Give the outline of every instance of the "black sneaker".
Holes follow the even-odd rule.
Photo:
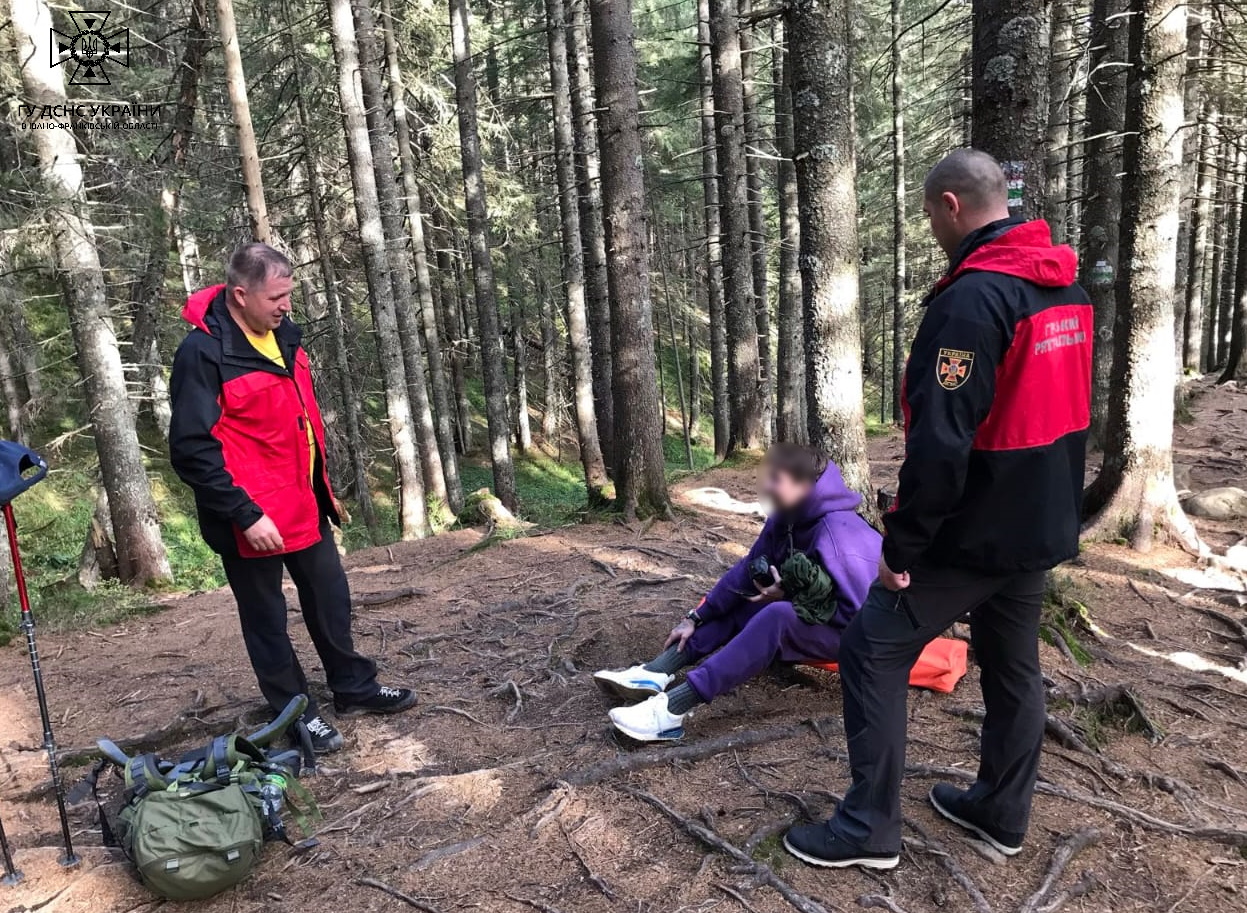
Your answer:
[[[318,755],[334,753],[342,749],[344,745],[344,739],[340,732],[330,723],[321,716],[317,715],[300,721],[306,726],[311,739],[311,743],[314,753]]]
[[[937,783],[929,793],[930,802],[938,813],[948,820],[970,831],[1005,856],[1014,856],[1022,850],[1024,834],[1006,831],[980,823],[976,823],[973,819],[974,811],[965,798],[965,791],[947,783]]]
[[[800,860],[815,866],[833,868],[843,868],[858,866],[869,869],[884,870],[895,868],[899,863],[899,854],[882,854],[863,851],[851,845],[833,833],[825,822],[791,827],[782,839],[785,849]]]
[[[354,700],[349,702],[335,699],[335,711],[340,716],[352,716],[364,714],[392,714],[405,711],[416,705],[418,699],[412,689],[381,686],[375,694],[367,698]]]

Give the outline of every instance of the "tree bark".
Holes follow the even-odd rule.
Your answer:
[[[217,17],[225,68],[226,83],[237,136],[245,196],[252,236],[255,240],[268,244],[274,243],[263,185],[261,163],[249,105],[247,88],[232,0],[216,0]]]
[[[603,212],[610,255],[607,261],[613,354],[614,421],[617,440],[629,445],[615,447],[616,505],[627,519],[639,515],[671,516],[671,507],[665,481],[662,420],[658,401],[650,279],[650,252],[648,243],[637,86],[637,64],[630,0],[589,0],[601,143]]]
[[[800,228],[810,434],[810,441],[839,466],[848,486],[863,495],[862,512],[873,519],[876,501],[870,484],[863,405],[862,344],[858,304],[860,251],[857,236],[856,165],[853,119],[843,114],[853,109],[849,1],[797,0],[790,9],[789,47],[793,62],[794,145],[801,218]]]
[[[546,0],[548,50],[551,78],[555,171],[561,227],[562,275],[572,375],[572,396],[583,471],[590,505],[604,503],[607,478],[598,433],[593,390],[593,356],[587,314],[584,247],[575,165],[574,115],[571,96],[566,36],[567,28],[564,0]]]
[[[522,271],[513,256],[508,256],[508,269],[510,273],[507,283],[507,291],[513,360],[512,391],[513,395],[515,438],[516,449],[521,453],[532,451],[533,443],[530,421],[527,387],[527,345],[524,326],[525,318],[523,295],[520,291]]]
[[[720,460],[727,455],[731,430],[726,323],[726,310],[722,252],[722,212],[720,201],[710,24],[710,0],[698,0],[698,29],[700,116],[702,155],[703,218],[705,233],[705,264],[710,347],[713,427],[715,456]]]
[[[1072,114],[1070,100],[1074,62],[1073,24],[1075,15],[1082,14],[1069,0],[1057,0],[1050,5],[1051,36],[1047,75],[1048,83],[1048,105],[1046,139],[1044,216],[1049,223],[1054,243],[1063,243],[1067,240],[1069,162],[1067,146],[1071,137]]]
[[[1247,359],[1243,356],[1247,345],[1247,196],[1239,206],[1236,239],[1236,247],[1234,277],[1232,295],[1232,306],[1228,315],[1227,327],[1229,338],[1224,368],[1218,379],[1219,384],[1234,380],[1243,380],[1247,375]],[[1240,163],[1243,156],[1240,150]]]
[[[1191,261],[1192,222],[1197,191],[1198,171],[1202,136],[1205,126],[1204,94],[1203,90],[1205,45],[1204,6],[1201,0],[1192,0],[1187,6],[1185,75],[1183,82],[1183,130],[1180,203],[1175,284],[1175,371],[1179,375],[1183,374],[1188,284],[1195,265]]]
[[[1226,364],[1229,355],[1236,300],[1236,284],[1242,237],[1243,214],[1247,209],[1247,186],[1243,186],[1247,178],[1247,146],[1240,143],[1237,152],[1230,155],[1229,160],[1234,163],[1228,179],[1233,186],[1226,214],[1226,236],[1218,311],[1218,332],[1216,342],[1216,365],[1219,369]]]
[[[1103,446],[1110,398],[1110,385],[1117,320],[1117,298],[1115,277],[1120,265],[1119,238],[1120,231],[1123,111],[1125,106],[1128,45],[1128,0],[1095,0],[1092,11],[1087,99],[1086,191],[1080,234],[1083,246],[1079,279],[1092,300],[1094,313],[1093,374],[1090,440],[1093,446]]]
[[[1032,220],[1044,214],[1045,180],[1045,143],[1049,104],[1048,82],[1049,36],[1046,0],[973,0],[973,83],[972,146],[994,156],[1001,164],[1010,183],[1010,212]]]
[[[490,241],[489,220],[477,121],[476,82],[472,67],[467,0],[449,0],[452,37],[452,47],[466,212],[478,319],[488,430],[495,494],[509,511],[517,514],[519,507],[515,484],[515,475],[508,438],[507,381]]]
[[[1197,548],[1199,538],[1179,507],[1174,484],[1172,450],[1174,406],[1174,291],[1182,145],[1182,86],[1187,14],[1181,0],[1130,0],[1129,48],[1132,67],[1125,111],[1124,172],[1122,186],[1121,267],[1117,282],[1119,331],[1116,335],[1104,460],[1100,474],[1087,493],[1086,509],[1093,518],[1086,533],[1093,538],[1128,538],[1136,549],[1149,549],[1156,533],[1169,533],[1186,547]]]
[[[792,84],[792,63],[781,19],[776,21],[774,39],[776,99],[775,110],[775,131],[778,154],[779,270],[777,321],[778,334],[776,416],[777,440],[796,443],[807,443],[809,428],[805,397],[805,346],[802,307],[802,291],[799,265],[800,227],[796,170],[793,160]]]
[[[89,217],[81,160],[70,130],[34,130],[30,141],[38,154],[46,196],[46,217],[77,358],[116,541],[119,578],[134,587],[162,583],[171,579],[171,570],[160,532],[159,518],[141,452],[116,334],[107,302],[104,275],[99,262],[94,226]],[[10,24],[15,52],[14,64],[19,68],[27,103],[38,106],[66,104],[62,70],[51,68],[46,44],[53,21],[44,0],[10,0]]]
[[[351,0],[329,0],[330,23],[338,74],[338,88],[361,247],[386,398],[388,423],[400,494],[399,519],[400,533],[403,539],[421,538],[428,532],[424,487],[417,453],[407,377],[387,253],[385,231],[381,219],[373,157],[362,90],[359,79],[360,61]]]
[[[425,354],[427,358],[429,389],[432,395],[432,414],[448,506],[454,515],[463,509],[464,496],[455,449],[449,388],[426,248],[420,187],[417,181],[415,157],[407,116],[404,79],[398,52],[389,0],[382,0],[383,34],[389,81],[389,96],[399,154],[404,201]]]
[[[891,0],[891,58],[892,72],[891,87],[893,175],[892,199],[893,211],[893,262],[891,316],[891,340],[892,354],[890,365],[880,368],[884,374],[890,374],[890,400],[892,421],[898,425],[903,422],[902,405],[902,389],[905,361],[906,294],[908,285],[906,255],[906,177],[905,172],[906,152],[904,132],[904,66],[902,53],[904,0]]]
[[[1193,374],[1200,374],[1205,366],[1202,361],[1205,315],[1204,302],[1205,268],[1207,264],[1208,231],[1212,215],[1212,203],[1214,192],[1212,150],[1218,136],[1218,115],[1214,105],[1206,101],[1204,115],[1197,124],[1199,139],[1194,166],[1197,172],[1187,234],[1188,246],[1188,268],[1185,287],[1182,291],[1185,296],[1184,320],[1182,334],[1182,363],[1184,370]]]
[[[730,424],[728,450],[764,448],[767,434],[760,378],[760,363],[752,269],[752,248],[748,206],[748,178],[745,157],[745,126],[741,53],[735,0],[710,0],[710,26],[714,78],[713,82],[723,236],[722,257],[725,290]]]
[[[595,417],[604,464],[610,472],[614,458],[614,412],[612,386],[611,320],[602,201],[601,172],[593,79],[589,50],[587,0],[567,0],[567,27],[568,64],[579,194],[579,217],[584,255],[586,312],[592,355],[591,363]]]

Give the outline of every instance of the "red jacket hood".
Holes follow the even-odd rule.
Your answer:
[[[1046,221],[1040,219],[1019,224],[976,248],[941,282],[941,287],[962,273],[974,271],[995,272],[1023,279],[1043,287],[1064,287],[1075,283],[1077,274],[1077,255],[1068,245],[1052,245],[1050,229]]]
[[[218,284],[200,290],[189,296],[181,313],[182,318],[195,327],[206,332],[212,333],[206,323],[206,316],[211,306],[213,299],[224,290],[225,284]]]

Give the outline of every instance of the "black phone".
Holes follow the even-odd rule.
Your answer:
[[[749,565],[749,570],[751,578],[755,584],[764,587],[771,586],[775,581],[770,569],[772,564],[767,556],[759,556],[751,561]]]

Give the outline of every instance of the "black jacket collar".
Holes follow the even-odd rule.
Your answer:
[[[223,356],[234,359],[259,362],[274,370],[277,366],[258,351],[229,312],[224,289],[214,297],[205,316],[205,323],[213,336],[221,341]],[[293,367],[295,354],[301,343],[303,330],[287,316],[274,332],[286,362],[287,368]]]

